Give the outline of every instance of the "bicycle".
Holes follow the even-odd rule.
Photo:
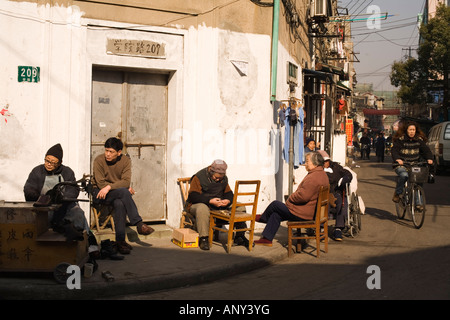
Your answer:
[[[408,172],[408,179],[405,183],[402,194],[399,195],[400,201],[395,204],[398,217],[403,220],[408,210],[410,214],[415,228],[420,229],[422,226],[424,221],[426,210],[426,206],[425,193],[422,184],[428,181],[429,169],[427,162],[404,162],[404,166]]]

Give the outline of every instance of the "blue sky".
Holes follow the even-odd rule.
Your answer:
[[[415,50],[417,49],[419,34],[417,24],[417,15],[423,11],[425,0],[339,0],[339,7],[346,7],[353,18],[366,18],[370,16],[367,13],[373,14],[375,12],[367,9],[379,9],[381,13],[386,13],[390,16],[387,19],[379,21],[379,25],[368,25],[368,21],[352,22],[352,34],[355,47],[355,51],[360,62],[354,64],[357,74],[358,83],[373,83],[374,90],[380,91],[396,89],[390,85],[389,75],[391,70],[390,66],[395,60],[399,61],[408,54],[410,46],[412,56],[416,56]]]

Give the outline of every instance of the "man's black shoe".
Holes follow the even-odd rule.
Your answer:
[[[200,237],[199,240],[199,245],[200,249],[205,250],[210,250],[209,243],[209,237]]]
[[[239,246],[245,246],[248,250],[249,246],[249,240],[243,236],[238,236],[234,238],[234,245]],[[253,248],[255,246],[254,242],[253,244]]]

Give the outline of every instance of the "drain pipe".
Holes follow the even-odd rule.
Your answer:
[[[272,41],[272,51],[271,74],[271,96],[270,101],[272,102],[276,100],[277,78],[277,74],[278,52],[278,48],[279,26],[279,18],[280,4],[280,0],[273,0],[273,18]]]

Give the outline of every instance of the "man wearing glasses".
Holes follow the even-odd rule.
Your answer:
[[[24,187],[24,195],[26,201],[38,201],[41,195],[45,195],[50,190],[57,184],[61,182],[76,182],[75,175],[72,169],[62,164],[63,154],[63,150],[60,144],[56,144],[49,149],[46,154],[44,159],[44,163],[35,167],[30,173]],[[48,216],[53,229],[64,234],[68,240],[82,240],[82,231],[90,232],[88,224],[83,211],[76,201],[62,203],[60,207],[53,212],[53,216]],[[77,199],[79,192],[79,188],[75,186],[65,186],[64,191],[64,197],[70,199]]]
[[[210,210],[229,210],[232,204],[233,196],[233,192],[228,183],[228,179],[226,175],[227,164],[222,160],[215,160],[211,165],[199,171],[191,178],[186,210],[195,217],[195,224],[199,237],[199,247],[203,250],[209,250],[209,228]],[[237,232],[234,241],[235,245],[243,245],[248,248],[250,242],[245,237],[245,232]],[[236,229],[246,228],[245,222],[235,223]],[[238,211],[245,211],[245,207],[237,207]]]

